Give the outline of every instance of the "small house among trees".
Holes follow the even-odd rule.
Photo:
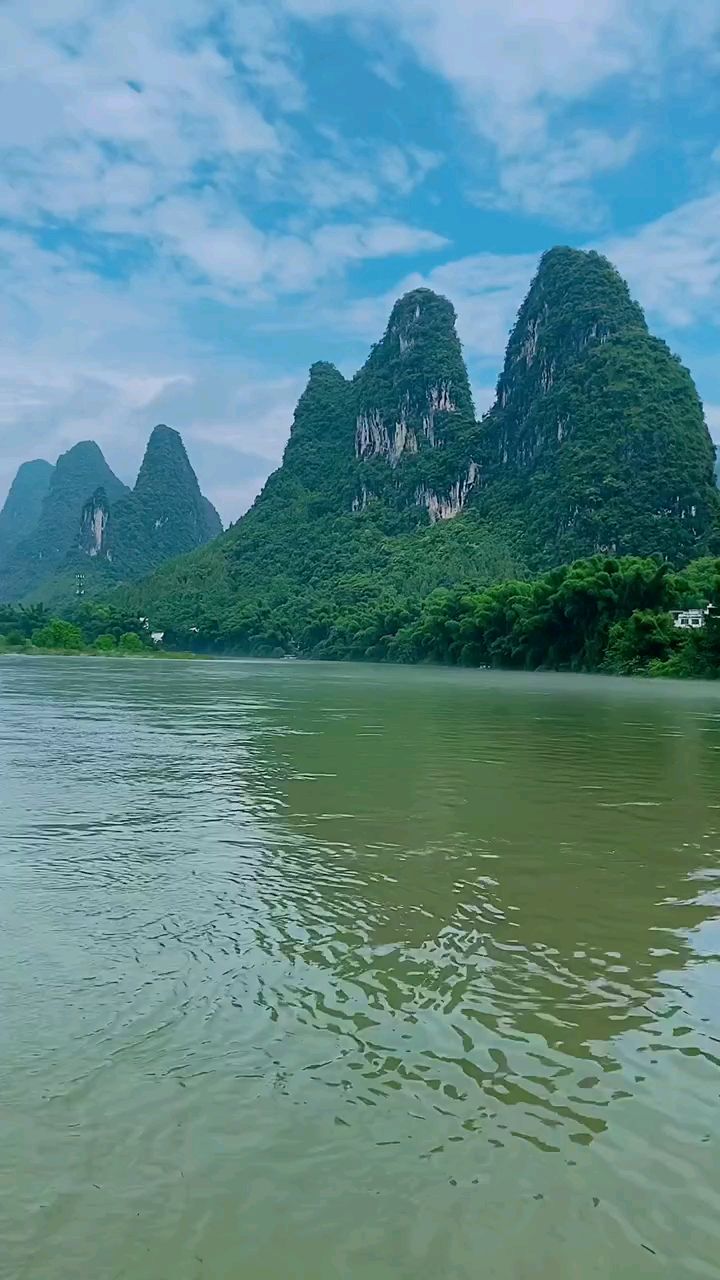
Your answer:
[[[673,611],[674,626],[678,629],[695,629],[704,627],[709,616],[713,608],[713,604],[709,604],[704,608],[697,608]]]

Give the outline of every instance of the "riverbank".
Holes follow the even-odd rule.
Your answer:
[[[194,655],[207,657],[284,658],[486,668],[497,670],[574,672],[712,680],[720,678],[720,559],[700,559],[677,571],[658,558],[597,556],[555,569],[534,579],[506,581],[479,589],[471,584],[436,589],[420,600],[401,599],[370,586],[364,579],[347,580],[331,598],[312,595],[221,604],[208,593],[188,617],[174,618],[182,602],[169,602],[161,612],[138,606],[80,603],[69,619],[52,618],[42,607],[0,606],[0,647],[67,653]]]
[[[205,655],[196,653],[143,648],[136,650],[85,648],[81,649],[69,648],[47,648],[30,645],[24,646],[0,646],[0,658],[8,656],[27,657],[75,657],[108,658],[117,660],[134,659],[146,659],[155,660],[162,659],[204,661],[211,659],[213,655]]]

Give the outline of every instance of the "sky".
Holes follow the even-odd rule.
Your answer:
[[[121,478],[132,483],[151,427],[161,420],[181,430],[201,483],[228,523],[244,511],[280,458],[310,363],[325,358],[351,375],[383,332],[393,300],[409,287],[427,284],[453,299],[479,413],[490,405],[509,329],[543,250],[559,243],[602,249],[626,276],[651,325],[693,371],[713,434],[720,441],[720,0],[395,0],[2,0],[0,27],[0,502],[20,461],[42,455],[51,461],[79,439],[96,439]]]

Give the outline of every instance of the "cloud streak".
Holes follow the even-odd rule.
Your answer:
[[[151,425],[165,417],[185,432],[203,484],[228,519],[236,516],[280,457],[308,362],[330,353],[349,369],[382,330],[397,293],[423,282],[453,298],[475,382],[484,398],[497,373],[509,328],[547,237],[538,220],[571,228],[575,243],[593,241],[618,264],[655,324],[691,359],[695,325],[711,329],[720,313],[720,193],[710,185],[697,187],[676,209],[632,230],[606,232],[609,202],[598,195],[598,179],[623,175],[652,143],[646,110],[674,85],[702,73],[720,28],[719,7],[695,0],[531,0],[156,0],[151,6],[134,0],[5,0],[0,13],[0,295],[0,492],[29,454],[57,452],[81,436],[97,437],[124,478],[132,478]],[[355,53],[357,77],[329,104],[308,48],[338,32]],[[532,234],[495,234],[503,252],[482,252],[484,230],[516,212]],[[622,111],[592,114],[601,94],[618,96]],[[443,134],[432,134],[436,99],[443,102]],[[708,165],[700,182],[719,181]]]

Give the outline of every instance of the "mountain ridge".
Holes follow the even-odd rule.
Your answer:
[[[543,255],[511,334],[493,408],[477,422],[451,301],[426,289],[412,290],[396,302],[383,335],[352,380],[324,361],[314,364],[297,408],[283,459],[247,513],[215,544],[162,569],[128,596],[166,627],[197,628],[249,651],[322,652],[331,628],[349,627],[360,604],[381,608],[441,588],[531,575],[560,562],[598,553],[656,554],[677,564],[704,551],[716,533],[719,505],[710,440],[692,378],[662,342],[649,333],[645,317],[614,267],[598,254],[559,247]]]
[[[57,459],[35,528],[15,546],[0,571],[0,598],[37,600],[53,604],[65,603],[79,590],[89,595],[103,594],[121,582],[149,574],[167,559],[191,551],[222,532],[222,523],[213,506],[201,492],[179,433],[161,423],[152,431],[133,491],[116,478],[95,442],[82,442]]]
[[[112,502],[126,493],[126,487],[110,469],[98,445],[93,441],[80,441],[59,457],[53,470],[36,525],[28,535],[14,547],[0,570],[0,599],[7,601],[22,599],[38,588],[45,580],[62,566],[69,548],[74,545],[80,514],[89,494],[100,488],[104,489]]]

